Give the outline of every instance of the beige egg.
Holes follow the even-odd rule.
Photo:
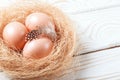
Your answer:
[[[55,28],[53,24],[53,22],[50,17],[46,14],[41,12],[37,13],[32,13],[29,15],[27,17],[25,21],[25,24],[28,29],[28,30],[32,31],[30,30],[35,30],[39,28],[37,27],[43,27],[48,25],[51,24],[53,25],[53,28]]]
[[[43,37],[45,38],[33,39],[32,41],[28,41],[25,45],[23,49],[23,56],[27,58],[38,59],[43,58],[47,56],[51,53],[53,47],[53,43],[50,39]]]
[[[16,21],[15,22],[11,22],[5,26],[5,28],[3,30],[3,38],[6,44],[10,47],[16,50],[19,50],[23,48],[25,43],[25,36],[27,32],[27,31],[26,27],[21,23]]]

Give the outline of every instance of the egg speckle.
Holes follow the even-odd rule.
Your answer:
[[[27,32],[27,31],[26,27],[21,23],[16,21],[15,22],[11,22],[4,27],[3,32],[3,38],[5,42],[8,46],[17,50],[22,49],[24,47],[25,41],[25,36]]]
[[[53,45],[52,41],[47,38],[38,38],[40,39],[35,39],[31,41],[28,41],[25,45],[23,51],[23,53],[22,53],[24,57],[28,58],[37,59],[43,58],[47,56],[51,53]]]

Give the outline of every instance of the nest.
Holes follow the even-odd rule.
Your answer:
[[[0,70],[4,71],[6,73],[14,79],[20,80],[19,79],[23,80],[25,79],[29,80],[31,79],[33,80],[38,77],[46,77],[57,72],[59,72],[66,67],[68,67],[72,59],[73,54],[75,49],[75,35],[74,30],[72,27],[71,21],[57,8],[49,4],[45,3],[41,3],[40,1],[34,0],[26,0],[18,2],[6,8],[0,10]],[[50,55],[42,59],[36,59],[38,60],[32,59],[28,59],[24,58],[20,52],[17,52],[9,48],[4,42],[2,38],[2,32],[6,24],[7,24],[12,21],[18,21],[24,24],[26,16],[27,16],[31,13],[33,13],[34,12],[41,12],[45,13],[51,17],[51,18],[54,22],[56,29],[55,28],[57,35],[57,39],[54,43],[53,51],[52,51]]]

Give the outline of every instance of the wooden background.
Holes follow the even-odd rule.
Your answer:
[[[79,44],[78,48],[80,49],[79,53],[74,54],[74,59],[72,64],[70,67],[63,71],[63,73],[58,76],[55,80],[120,80],[120,0],[42,0],[48,2],[55,6],[60,8],[65,14],[69,16],[75,25],[76,30],[78,39],[79,39]],[[1,72],[0,75],[0,80],[9,80],[4,73]],[[13,0],[7,0],[3,2],[6,3],[1,5],[2,6],[8,6],[5,4],[11,3],[10,1],[15,1]]]

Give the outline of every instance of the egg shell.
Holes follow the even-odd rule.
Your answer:
[[[23,56],[27,58],[38,59],[43,58],[49,55],[50,54],[52,50],[53,44],[51,40],[47,38],[38,38],[40,39],[35,39],[31,41],[28,41],[25,45],[23,49]]]
[[[25,43],[25,36],[27,32],[27,30],[25,26],[21,23],[16,21],[12,22],[11,22],[6,25],[3,30],[3,38],[6,44],[10,47],[15,49],[16,50],[22,49]]]
[[[55,28],[53,24],[54,24],[50,17],[46,14],[41,12],[37,13],[36,11],[36,13],[32,13],[29,15],[27,17],[25,21],[25,24],[28,29],[28,30],[32,31],[30,30],[35,30],[39,28],[37,27],[43,27],[49,25],[47,24],[52,24],[53,26],[53,28]]]

